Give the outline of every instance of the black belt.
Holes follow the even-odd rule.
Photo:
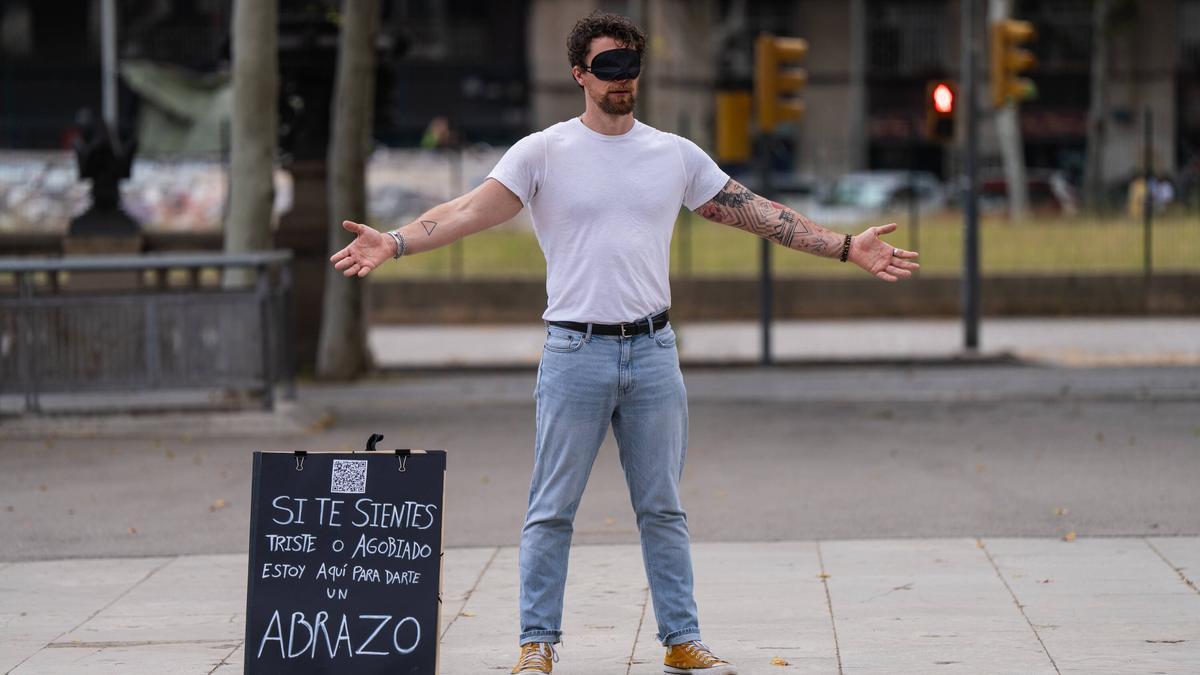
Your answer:
[[[650,321],[658,329],[662,328],[669,320],[668,313],[666,310],[650,318],[649,322],[645,319],[629,323],[613,324],[604,324],[594,323],[590,324],[592,335],[602,335],[628,337],[650,332]],[[550,321],[548,325],[584,333],[588,332],[589,323],[584,323],[561,321]]]

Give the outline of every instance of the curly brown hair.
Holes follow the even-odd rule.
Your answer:
[[[637,51],[639,55],[644,57],[646,42],[645,34],[627,17],[598,10],[576,22],[568,37],[567,44],[568,57],[571,66],[583,66],[592,40],[599,37],[610,37],[623,46]]]

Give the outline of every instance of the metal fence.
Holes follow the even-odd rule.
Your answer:
[[[245,390],[258,394],[263,408],[273,410],[276,386],[282,383],[284,398],[295,397],[291,333],[291,251],[273,251],[260,253],[121,256],[77,256],[63,259],[0,259],[0,299],[0,394],[23,394],[25,412],[42,412],[43,393],[129,392],[207,388]],[[222,287],[221,274],[232,269],[250,270],[252,283],[239,287]]]

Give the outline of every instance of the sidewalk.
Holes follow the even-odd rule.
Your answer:
[[[694,545],[697,596],[706,640],[722,655],[740,665],[741,673],[1196,673],[1200,665],[1200,537],[1133,537],[1081,539],[930,539],[752,543],[701,543]],[[0,670],[7,673],[236,673],[242,670],[246,572],[244,555],[71,560],[0,564]],[[572,557],[558,673],[569,675],[661,674],[661,655],[637,546],[576,546]],[[516,652],[517,551],[503,547],[449,549],[445,556],[441,651],[442,675],[508,672]]]
[[[955,319],[849,320],[804,320],[775,322],[772,336],[774,357],[778,363],[967,361],[1016,359],[1062,366],[1137,366],[1200,365],[1200,318],[984,318],[980,330],[980,348],[974,356],[964,353],[962,321]],[[378,367],[387,369],[476,366],[494,367],[537,366],[546,332],[540,322],[517,325],[389,325],[372,327],[368,339]],[[761,347],[760,327],[755,321],[734,322],[679,322],[676,328],[681,362],[685,365],[757,364]]]

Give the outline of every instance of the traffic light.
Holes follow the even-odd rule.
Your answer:
[[[1033,81],[1020,77],[1021,73],[1035,66],[1037,61],[1030,51],[1022,49],[1021,45],[1036,38],[1036,32],[1031,22],[1007,19],[991,23],[991,80],[992,100],[994,107],[1001,107],[1011,102],[1015,103],[1032,98],[1036,95],[1036,88]]]
[[[780,122],[799,120],[803,115],[805,110],[803,102],[789,97],[798,96],[807,83],[807,74],[803,69],[787,67],[790,63],[800,62],[806,57],[808,50],[808,41],[798,38],[778,37],[762,33],[757,39],[755,51],[755,75],[754,79],[755,101],[759,131],[770,134]]]
[[[957,97],[954,83],[947,81],[931,81],[927,83],[925,102],[926,114],[925,127],[926,137],[931,140],[945,142],[953,140],[954,136],[955,105]]]
[[[716,95],[716,152],[718,161],[724,163],[742,164],[751,160],[752,152],[750,138],[750,124],[752,103],[750,91],[741,91],[718,91]]]

